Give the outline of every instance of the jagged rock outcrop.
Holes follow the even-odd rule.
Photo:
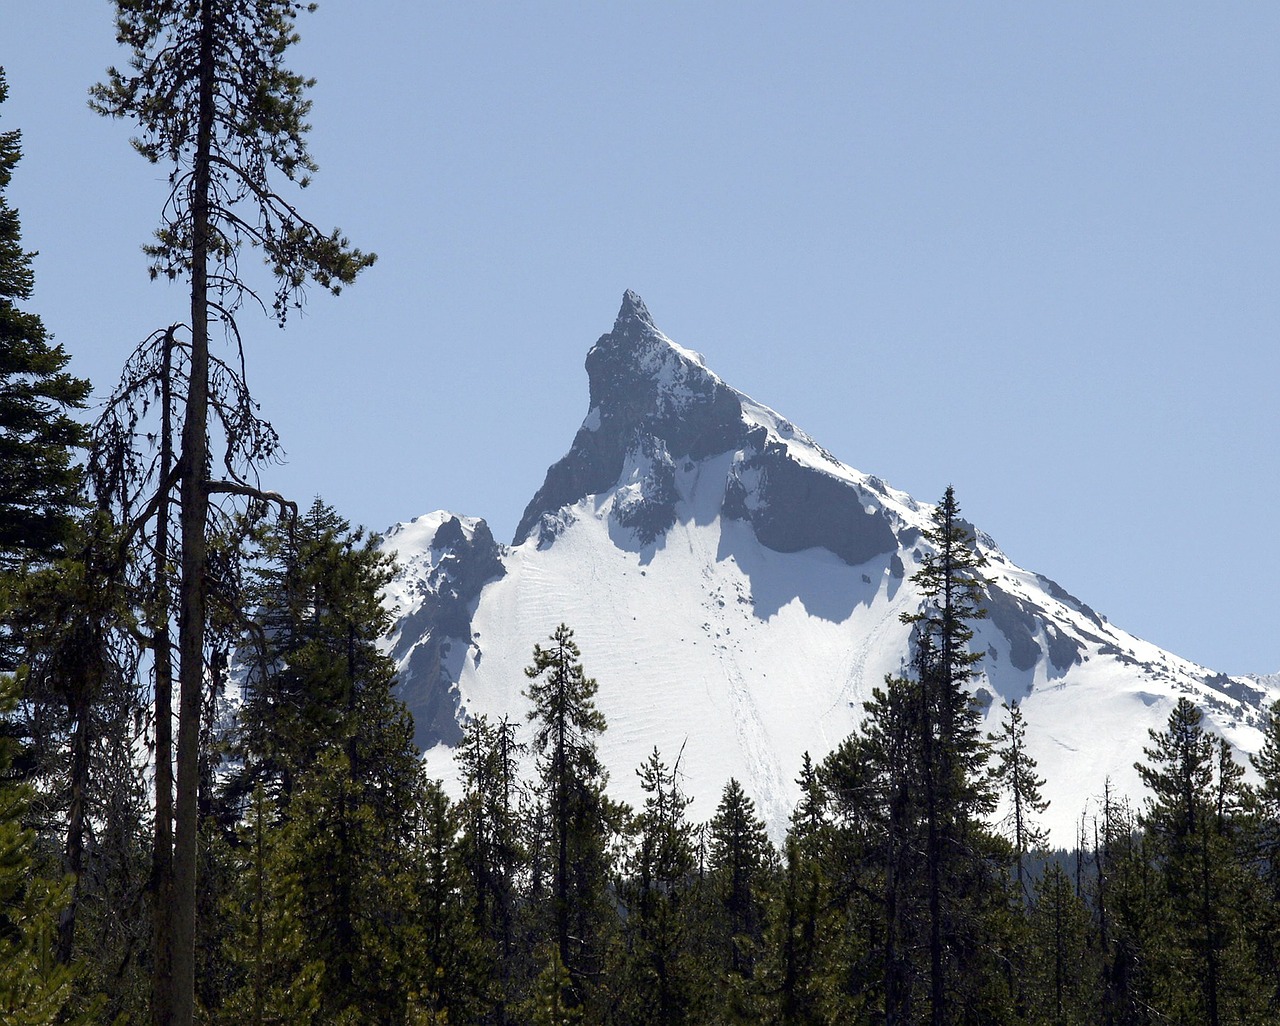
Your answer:
[[[529,504],[516,530],[513,544],[520,545],[545,523],[550,541],[561,528],[560,511],[591,495],[599,495],[619,485],[625,468],[639,468],[624,497],[612,507],[616,523],[633,528],[641,546],[651,544],[676,522],[675,469],[677,462],[695,462],[733,451],[736,456],[725,482],[723,514],[750,522],[761,544],[784,554],[822,546],[854,566],[898,546],[889,520],[877,509],[867,509],[859,487],[823,468],[795,458],[785,440],[747,414],[743,405],[764,410],[708,371],[700,355],[676,345],[658,329],[641,298],[627,290],[612,331],[598,340],[585,359],[590,391],[590,409],[567,454],[549,469],[544,483]],[[775,417],[777,434],[808,439],[788,422]],[[814,445],[836,470],[840,463]]]
[[[660,450],[666,458],[698,459],[736,447],[745,434],[738,394],[706,369],[698,355],[676,346],[658,330],[641,298],[627,290],[611,333],[601,336],[586,356],[590,402],[588,415],[566,455],[550,467],[544,483],[528,505],[515,532],[513,545],[525,542],[544,515],[552,515],[587,496],[606,492],[618,482],[629,453],[637,449]],[[651,505],[665,500],[657,494],[647,498]],[[649,513],[650,523],[661,518]]]
[[[462,659],[472,647],[471,618],[483,586],[506,575],[501,549],[483,519],[464,520],[454,515],[437,513],[391,528],[383,543],[400,554],[403,561],[397,586],[390,592],[399,614],[389,651],[399,668],[398,694],[414,718],[415,742],[425,750],[439,743],[454,744],[461,738],[456,687]]]

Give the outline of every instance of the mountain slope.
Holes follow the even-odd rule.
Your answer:
[[[385,542],[404,568],[388,594],[401,615],[390,646],[432,771],[449,778],[459,718],[474,713],[525,715],[524,673],[532,651],[562,621],[575,628],[587,672],[599,680],[598,704],[610,723],[601,748],[618,796],[635,801],[639,792],[634,770],[656,744],[670,760],[683,748],[682,769],[698,815],[709,815],[730,775],[742,781],[777,835],[786,826],[803,752],[819,758],[859,724],[864,699],[907,657],[909,630],[898,617],[920,605],[911,577],[921,562],[931,507],[843,464],[787,420],[724,383],[694,354],[661,334],[639,297],[627,292],[614,327],[588,352],[589,410],[566,456],[551,467],[507,548],[496,543],[482,520],[437,513],[391,528]],[[1280,689],[1272,679],[1229,678],[1174,656],[1121,630],[1048,579],[1018,567],[980,530],[974,532],[990,563],[989,618],[976,625],[986,675],[974,690],[994,730],[1001,701],[1022,701],[1030,742],[1052,802],[1048,821],[1059,843],[1070,843],[1082,809],[1109,776],[1122,792],[1139,792],[1135,769],[1150,727],[1161,727],[1178,696],[1187,694],[1204,709],[1213,728],[1247,752],[1259,742],[1258,712]]]

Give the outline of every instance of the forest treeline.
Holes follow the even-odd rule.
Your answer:
[[[90,91],[95,110],[131,122],[139,155],[165,170],[169,190],[147,254],[152,276],[186,284],[189,310],[136,344],[116,386],[89,415],[89,391],[32,310],[33,266],[5,192],[22,152],[17,130],[0,131],[0,1020],[6,1024],[590,1024],[1270,1024],[1280,1017],[1280,713],[1268,716],[1254,782],[1185,698],[1136,759],[1147,792],[1134,808],[1103,781],[1072,852],[1046,850],[1041,789],[1020,709],[1007,706],[999,733],[985,737],[972,698],[971,623],[982,616],[983,562],[949,489],[936,509],[904,671],[873,692],[860,727],[829,755],[796,767],[799,801],[777,846],[739,781],[727,780],[714,808],[695,808],[682,786],[682,752],[655,752],[639,767],[640,807],[612,799],[598,744],[607,726],[569,626],[534,644],[524,686],[526,720],[470,718],[457,751],[461,788],[452,798],[425,775],[383,642],[392,620],[380,597],[394,569],[375,542],[318,499],[305,510],[262,485],[279,445],[247,386],[244,310],[261,309],[283,326],[309,286],[340,292],[375,259],[301,215],[296,193],[316,170],[306,146],[309,81],[285,66],[305,4],[284,0],[117,0],[117,37],[129,60]]]

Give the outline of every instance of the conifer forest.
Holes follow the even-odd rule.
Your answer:
[[[682,787],[682,751],[654,751],[636,770],[645,799],[635,808],[613,798],[597,744],[611,726],[594,702],[597,684],[568,624],[528,642],[527,719],[471,717],[458,747],[459,794],[426,777],[384,645],[393,620],[381,597],[394,569],[376,541],[320,499],[301,503],[270,488],[280,441],[244,381],[257,336],[287,325],[308,290],[354,287],[376,257],[306,217],[308,80],[289,66],[305,4],[291,0],[115,0],[124,65],[102,71],[90,104],[132,137],[141,173],[163,174],[170,190],[145,247],[152,277],[179,283],[188,304],[140,341],[97,407],[32,308],[33,253],[4,194],[22,155],[21,128],[0,120],[0,1023],[418,1026],[447,1024],[1033,1026],[1280,1023],[1280,709],[1273,710],[1250,773],[1186,698],[1133,757],[1146,790],[1131,801],[1097,780],[1100,803],[1067,846],[1040,827],[1045,804],[1019,706],[1005,705],[999,732],[984,734],[970,690],[983,658],[967,644],[983,611],[983,562],[950,488],[936,507],[903,674],[886,679],[864,706],[861,727],[823,758],[793,767],[801,795],[783,837],[772,836],[738,780],[726,780],[715,807],[695,808]]]

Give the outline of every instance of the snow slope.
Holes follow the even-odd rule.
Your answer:
[[[920,606],[911,576],[920,564],[931,507],[841,463],[786,419],[726,385],[693,353],[663,336],[637,296],[627,293],[615,327],[587,355],[592,394],[583,427],[527,509],[512,546],[497,546],[483,521],[439,512],[393,527],[384,540],[403,568],[387,595],[400,613],[391,648],[431,771],[450,781],[458,721],[475,713],[524,715],[529,705],[522,693],[533,647],[563,622],[575,629],[587,672],[599,681],[598,705],[610,724],[600,746],[618,798],[640,800],[635,769],[656,745],[670,761],[683,748],[682,768],[695,817],[710,817],[725,781],[736,776],[779,837],[798,793],[794,781],[806,750],[818,760],[858,725],[872,688],[901,668],[908,652],[908,630],[898,618]],[[1226,678],[1121,631],[1052,582],[1012,563],[980,529],[976,540],[990,561],[989,618],[978,623],[974,644],[987,654],[975,693],[994,731],[1003,701],[1021,701],[1051,807],[1045,820],[1058,844],[1070,844],[1082,811],[1099,795],[1108,776],[1120,793],[1140,794],[1134,761],[1182,694],[1202,706],[1211,726],[1245,753],[1259,745],[1259,711],[1280,693],[1276,678]]]

